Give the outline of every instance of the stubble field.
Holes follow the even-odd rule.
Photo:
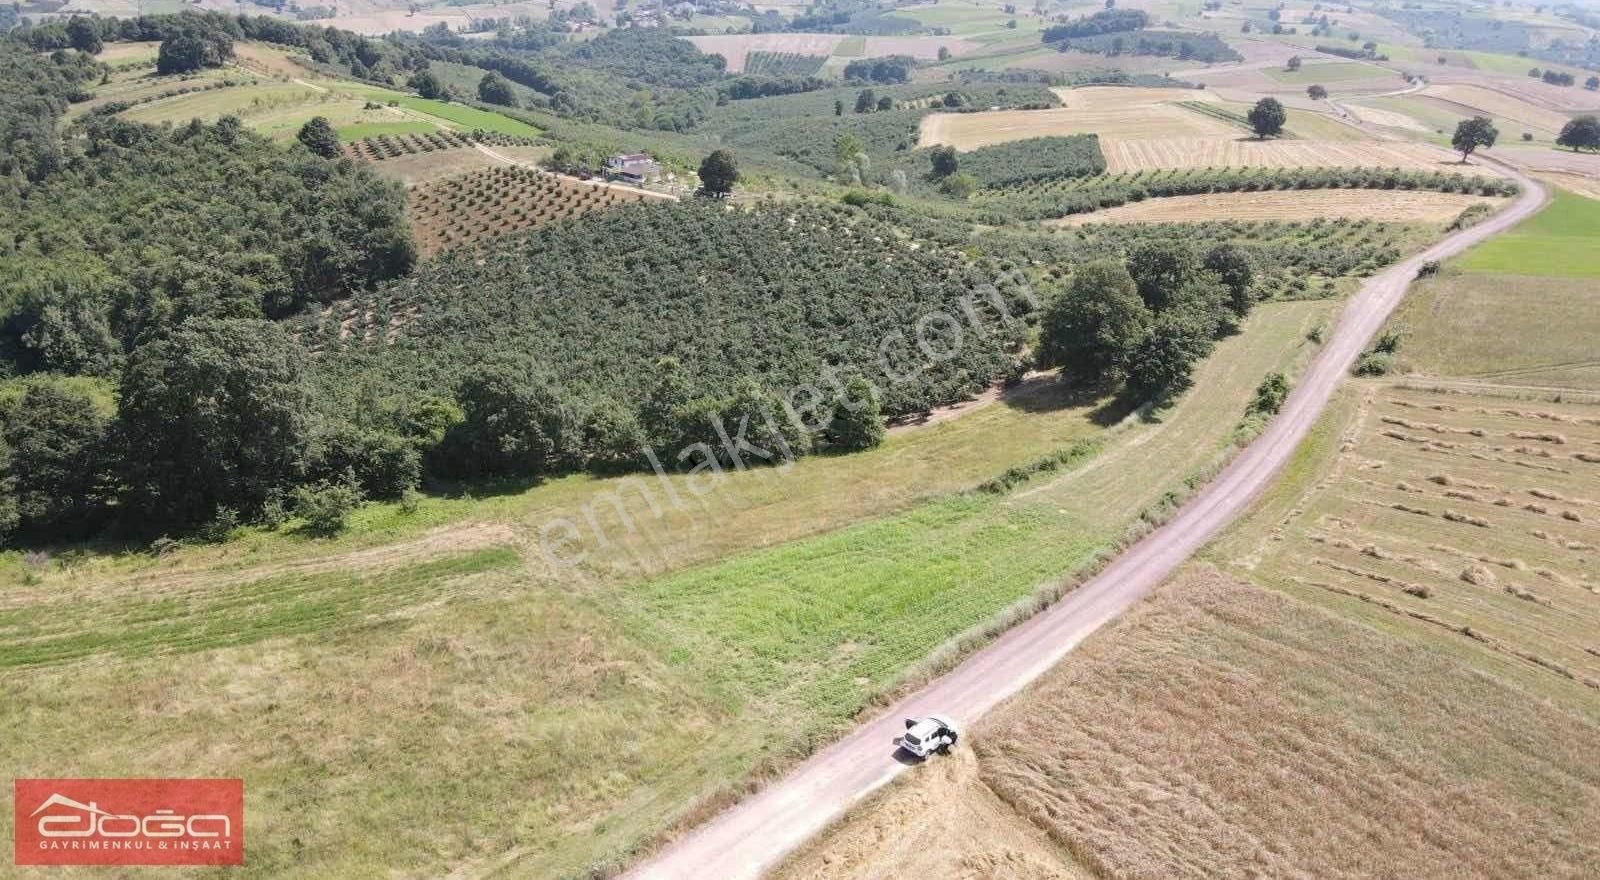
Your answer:
[[[1115,172],[1178,168],[1233,167],[1386,167],[1427,170],[1445,170],[1453,163],[1451,154],[1437,147],[1401,142],[1319,142],[1307,140],[1262,140],[1236,135],[1232,137],[1171,137],[1156,139],[1102,139],[1102,147],[1109,171]],[[1476,173],[1494,173],[1480,167],[1471,170]]]
[[[1222,220],[1256,221],[1273,220],[1314,220],[1318,218],[1370,219],[1394,222],[1447,223],[1469,206],[1482,203],[1497,208],[1505,199],[1463,194],[1414,191],[1354,190],[1326,190],[1314,192],[1288,191],[1222,193],[1147,199],[1121,206],[1049,221],[1051,225],[1076,226],[1090,223],[1199,222]]]

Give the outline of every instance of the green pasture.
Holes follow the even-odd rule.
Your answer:
[[[1551,276],[1556,277],[1600,277],[1600,202],[1556,188],[1549,204],[1535,216],[1469,251],[1459,259],[1457,266],[1468,272]],[[1593,306],[1600,309],[1600,298]]]

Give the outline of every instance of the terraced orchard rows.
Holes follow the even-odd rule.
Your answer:
[[[443,179],[414,187],[408,194],[407,211],[419,251],[430,256],[438,251],[619,205],[642,201],[647,197],[621,188],[580,181],[520,166],[503,166]]]
[[[378,161],[414,154],[469,147],[478,142],[494,146],[527,146],[536,143],[533,139],[493,132],[473,131],[464,133],[442,130],[428,133],[407,135],[379,135],[360,139],[346,144],[344,149],[351,158]]]

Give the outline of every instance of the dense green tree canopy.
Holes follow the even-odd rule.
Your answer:
[[[110,449],[108,445],[109,416],[92,398],[58,381],[41,379],[30,381],[12,406],[0,408],[0,433],[11,452],[8,481],[13,492],[20,531],[42,537],[65,537],[92,526],[110,492]]]
[[[1577,117],[1566,123],[1558,136],[1556,143],[1576,151],[1587,150],[1600,150],[1600,119],[1592,114]]]
[[[1480,147],[1492,147],[1498,138],[1498,130],[1488,117],[1476,116],[1472,118],[1460,121],[1452,138],[1452,144],[1457,151],[1461,152],[1463,162]]]
[[[0,360],[23,372],[41,370],[111,375],[122,357],[147,330],[169,326],[191,315],[281,317],[313,302],[328,302],[407,271],[414,259],[400,189],[363,167],[284,149],[225,118],[214,126],[195,124],[169,131],[111,119],[91,121],[85,128],[81,160],[37,183],[0,180],[0,227],[8,230],[8,247],[0,253]]]
[[[1261,98],[1247,114],[1248,121],[1258,138],[1276,137],[1281,134],[1287,118],[1286,110],[1281,103],[1274,98]]]
[[[67,23],[66,29],[69,42],[74,49],[93,55],[101,53],[103,45],[98,28],[92,19],[82,16],[73,16]]]
[[[516,94],[511,83],[502,75],[495,71],[490,71],[483,76],[479,82],[477,92],[479,99],[487,103],[510,107],[517,107]]]
[[[230,35],[223,31],[197,26],[179,32],[165,38],[158,49],[157,72],[162,75],[191,73],[207,67],[220,67],[233,57],[233,41]]]
[[[305,123],[298,132],[297,139],[313,153],[324,158],[336,158],[342,153],[338,135],[326,118],[318,115]]]
[[[247,515],[255,513],[274,493],[289,490],[305,474],[312,419],[303,348],[277,324],[259,319],[193,318],[134,351],[121,382],[118,424],[129,504],[153,525],[198,523],[212,519],[223,506]]]
[[[716,197],[722,197],[729,194],[739,179],[740,174],[732,153],[726,150],[716,150],[706,156],[699,167],[699,175],[703,192]]]
[[[1088,263],[1077,268],[1066,290],[1049,304],[1041,321],[1039,361],[1040,366],[1063,368],[1064,375],[1077,379],[1118,381],[1126,375],[1133,355],[1150,331],[1152,314],[1140,296],[1123,260],[1106,259]]]

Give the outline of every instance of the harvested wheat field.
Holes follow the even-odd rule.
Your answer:
[[[952,36],[867,36],[865,40],[865,57],[878,57],[898,54],[907,55],[923,60],[937,59],[940,48],[947,48],[954,57],[969,53],[982,46],[978,43]]]
[[[1209,91],[1194,89],[1106,86],[1087,86],[1076,88],[1055,88],[1051,90],[1060,100],[1063,106],[1072,109],[1092,111],[1120,110],[1125,111],[1160,104],[1174,104],[1182,102],[1216,103],[1220,100]]]
[[[1007,871],[965,867],[997,864],[1028,825],[1043,830],[1066,852],[1053,868],[1068,877],[1082,864],[1107,877],[1297,876],[1318,878],[1516,876],[1579,877],[1600,861],[1600,726],[1478,669],[1474,659],[1438,648],[1429,632],[1398,625],[1377,629],[1306,601],[1234,580],[1209,567],[1193,565],[971,731],[978,781],[955,789],[973,800],[991,797],[1010,808],[972,819],[984,825],[955,827],[947,840],[961,849],[923,872],[922,852],[887,843],[905,830],[919,798],[944,783],[919,776],[962,776],[934,760],[839,825],[774,875],[783,878],[933,877],[954,878],[1005,876]]]
[[[1415,191],[1361,190],[1240,192],[1154,198],[1104,210],[1048,221],[1048,225],[1077,226],[1089,223],[1198,222],[1222,220],[1260,221],[1271,220],[1310,220],[1326,217],[1382,220],[1392,222],[1444,223],[1454,219],[1471,204],[1486,203],[1498,208],[1506,199],[1464,194]]]
[[[918,145],[950,144],[961,151],[1021,139],[1086,133],[1125,138],[1194,138],[1236,136],[1238,130],[1227,122],[1181,107],[1178,101],[1216,102],[1215,96],[1199,90],[1110,87],[1089,87],[1074,89],[1053,89],[1064,107],[1044,110],[1003,110],[972,113],[933,113],[922,119]]]
[[[1275,541],[1250,550],[1253,578],[1289,589],[1326,592],[1345,601],[1360,601],[1431,629],[1485,667],[1516,666],[1552,690],[1579,690],[1600,711],[1600,407],[1580,394],[1437,390],[1375,383],[1360,388],[1334,418],[1340,439],[1316,485],[1286,485],[1284,495],[1298,493],[1291,514],[1278,523]]]
[[[742,72],[748,52],[792,53],[813,56],[830,56],[845,36],[839,34],[809,33],[764,33],[760,34],[709,35],[685,37],[704,53],[721,55],[726,60],[728,72]]]
[[[769,880],[822,880],[847,877],[853,880],[888,880],[902,877],[1027,880],[1074,880],[1092,877],[1093,873],[1076,865],[1072,855],[1044,831],[1013,810],[985,785],[972,750],[958,749],[858,809],[854,817],[807,846],[769,876]]]
[[[1110,172],[1182,168],[1231,167],[1386,167],[1432,170],[1443,170],[1454,164],[1454,154],[1440,148],[1415,143],[1367,141],[1324,142],[1304,140],[1259,140],[1239,136],[1230,128],[1230,136],[1142,138],[1120,134],[1102,135],[1101,144]],[[1480,166],[1468,168],[1456,165],[1458,169],[1475,173],[1496,174],[1491,167]]]
[[[1514,123],[1558,133],[1570,118],[1565,114],[1536,105],[1528,101],[1500,91],[1476,85],[1448,84],[1430,86],[1423,92],[1424,96],[1459,106],[1469,113],[1480,112],[1500,122],[1503,129],[1509,130]]]
[[[1089,109],[1005,110],[974,113],[938,113],[925,116],[921,123],[919,145],[949,144],[960,150],[969,150],[988,145],[1032,138],[1087,133],[1100,133],[1103,143],[1106,137],[1129,139],[1166,139],[1188,141],[1224,140],[1237,134],[1237,130],[1225,122],[1170,104],[1148,104],[1124,108]]]
[[[1347,105],[1351,111],[1360,121],[1380,126],[1427,133],[1431,130],[1416,118],[1403,113],[1359,105]]]

